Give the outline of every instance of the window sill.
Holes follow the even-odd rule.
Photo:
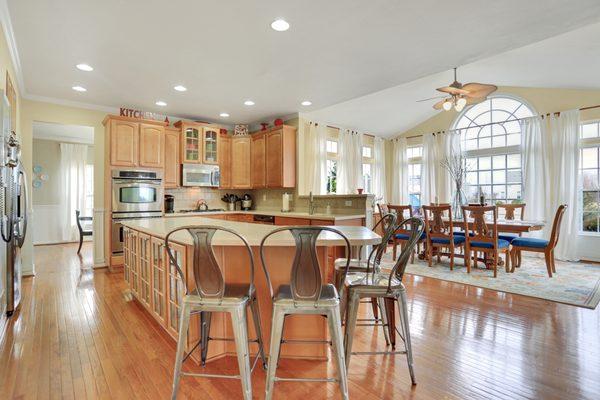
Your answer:
[[[591,237],[595,237],[600,238],[600,232],[587,232],[579,231],[578,234],[578,236]]]

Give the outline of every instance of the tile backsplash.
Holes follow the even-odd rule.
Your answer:
[[[204,200],[207,204],[209,208],[217,208],[227,209],[227,204],[220,199],[225,193],[232,193],[241,197],[246,193],[252,194],[252,190],[226,190],[206,188],[177,188],[175,189],[165,189],[165,194],[173,195],[175,200],[174,206],[175,210],[187,209],[191,209],[195,208],[199,200]]]

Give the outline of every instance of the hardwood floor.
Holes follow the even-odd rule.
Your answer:
[[[468,399],[491,398],[520,399],[600,399],[600,312],[427,278],[408,276],[409,307],[418,386],[411,387],[404,356],[353,356],[349,370],[350,397],[354,399]],[[122,294],[123,284],[121,275],[102,270],[93,271],[79,268],[91,265],[91,246],[85,243],[82,259],[76,257],[76,245],[35,247],[37,276],[24,281],[24,302],[19,313],[10,320],[0,347],[0,399],[96,398],[125,399],[164,399],[170,397],[175,345],[136,303],[126,301]],[[239,382],[228,380],[183,378],[179,398],[241,399],[241,391]],[[296,399],[339,399],[339,393],[335,384],[281,382],[275,385],[275,398]],[[336,373],[332,363],[281,360],[279,372],[282,376],[317,376]],[[381,332],[358,327],[355,350],[380,349],[385,345]],[[232,357],[211,364],[205,369],[216,372],[237,373],[237,364]],[[253,375],[254,398],[263,398],[265,373],[258,368]],[[198,366],[186,364],[188,369],[201,370]]]

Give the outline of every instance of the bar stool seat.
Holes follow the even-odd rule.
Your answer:
[[[252,298],[254,298],[256,292],[254,287],[247,284],[232,284],[225,287],[223,298],[209,298],[200,296],[198,289],[191,290],[187,297],[189,297],[188,301],[195,303],[208,304],[237,304],[247,302]]]
[[[390,276],[389,272],[378,272],[376,273],[371,273],[367,274],[363,273],[348,273],[345,283],[353,288],[359,288],[363,286],[371,288],[379,286],[385,288],[386,291],[389,284],[393,290],[398,287],[403,286],[402,282],[392,275],[390,282]]]
[[[315,302],[311,300],[310,302],[302,301],[295,301],[292,294],[291,285],[281,285],[274,299],[274,301],[280,304],[289,304],[291,305],[296,304],[297,307],[315,307]],[[322,285],[320,297],[316,304],[317,307],[322,306],[334,305],[339,304],[339,296],[335,286],[331,284]]]

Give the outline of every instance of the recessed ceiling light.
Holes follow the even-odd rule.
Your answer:
[[[312,105],[312,102],[307,100],[306,101],[302,101],[301,104],[303,106],[308,106]]]
[[[248,106],[252,106],[255,105],[255,102],[251,100],[247,100],[243,103]]]
[[[219,117],[223,117],[225,118],[231,116],[227,113],[223,112],[219,114],[221,116]]]
[[[163,101],[157,101],[155,104],[158,106],[167,106],[167,103]]]
[[[86,92],[87,90],[87,89],[81,86],[73,86],[72,89],[79,92]]]
[[[187,91],[187,88],[181,85],[178,85],[174,87],[174,90],[181,92],[183,92]]]
[[[271,25],[272,29],[273,29],[280,32],[288,30],[290,26],[288,22],[282,19],[278,19],[274,21],[273,21]]]
[[[77,68],[82,71],[89,72],[93,71],[94,68],[87,64],[83,63],[79,64],[77,64],[76,67]]]

